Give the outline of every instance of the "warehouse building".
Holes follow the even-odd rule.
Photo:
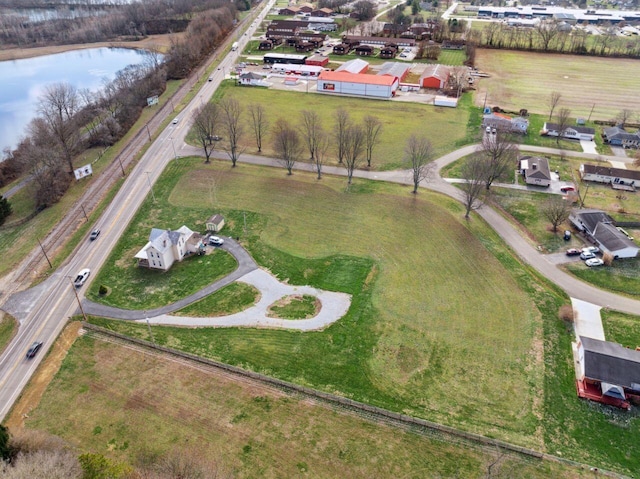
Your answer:
[[[395,95],[399,85],[399,81],[397,77],[393,76],[384,76],[360,74],[356,74],[344,71],[323,71],[318,78],[317,91],[321,93],[339,94],[389,99]]]

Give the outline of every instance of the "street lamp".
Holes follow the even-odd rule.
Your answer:
[[[146,322],[148,326],[149,333],[152,343],[153,341],[154,346],[158,346],[157,345],[153,336],[151,329],[149,320],[147,316],[147,312],[145,311],[143,311],[145,316]]]
[[[156,201],[154,193],[150,179],[150,172],[148,171],[146,171],[148,182],[152,196],[154,202]]]

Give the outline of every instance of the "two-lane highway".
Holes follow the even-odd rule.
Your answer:
[[[179,122],[171,124],[160,134],[134,168],[110,204],[94,226],[101,229],[101,235],[94,241],[85,240],[79,245],[66,263],[41,284],[10,299],[14,309],[20,312],[17,316],[20,322],[18,334],[0,357],[0,420],[4,419],[47,351],[61,331],[69,317],[78,312],[78,303],[70,280],[83,268],[90,268],[92,273],[86,284],[77,290],[80,301],[84,290],[89,287],[94,276],[104,263],[141,204],[150,193],[150,189],[170,161],[179,156],[195,110],[211,97],[233,65],[260,23],[276,1],[271,0],[263,5],[261,10],[244,35],[238,36],[239,50],[230,52],[220,63],[218,69],[214,70],[211,81],[206,81],[200,91],[182,111],[175,115]],[[43,349],[32,359],[26,359],[27,348],[35,341],[44,341]]]

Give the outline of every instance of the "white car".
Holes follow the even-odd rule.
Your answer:
[[[221,238],[217,236],[211,236],[209,239],[209,244],[213,246],[221,246],[224,244],[224,240]]]
[[[172,122],[173,125],[174,123],[174,125],[178,123],[179,119],[178,118],[174,118]]]
[[[77,275],[74,281],[74,286],[76,287],[80,287],[85,283],[88,278],[90,274],[90,269],[86,268],[80,271]]]
[[[602,259],[598,258],[593,258],[585,261],[586,266],[591,267],[601,266],[604,265],[604,261]]]
[[[594,255],[600,252],[599,248],[595,246],[590,246],[588,247],[582,248],[582,252],[584,253],[588,253],[589,252],[594,254]]]
[[[588,251],[583,251],[580,255],[580,259],[585,260],[589,260],[595,258],[597,258],[596,257],[595,253]]]

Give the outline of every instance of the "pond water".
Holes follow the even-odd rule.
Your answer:
[[[113,79],[116,73],[127,66],[144,62],[149,52],[139,50],[120,48],[94,48],[18,60],[0,62],[0,159],[2,150],[7,147],[14,148],[21,137],[25,136],[25,127],[36,114],[38,102],[47,85],[66,81],[79,89],[99,90],[105,82]]]

